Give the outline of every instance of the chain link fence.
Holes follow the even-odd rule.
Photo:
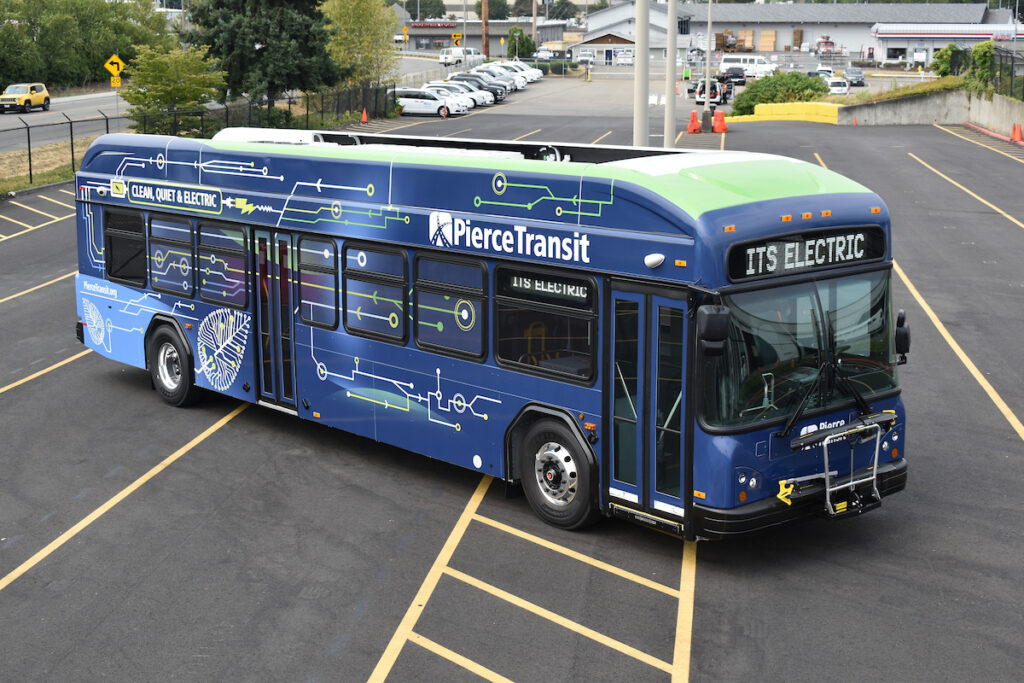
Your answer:
[[[49,174],[64,177],[75,171],[89,144],[102,134],[116,132],[153,133],[179,136],[208,138],[224,127],[256,127],[330,129],[360,118],[365,110],[368,119],[387,117],[396,107],[394,84],[353,87],[329,92],[294,94],[270,101],[244,101],[189,111],[166,111],[110,116],[98,109],[95,117],[73,119],[62,113],[65,120],[31,124],[22,116],[16,116],[18,123],[12,126],[16,117],[0,117],[0,179],[26,177],[29,184],[46,180]]]

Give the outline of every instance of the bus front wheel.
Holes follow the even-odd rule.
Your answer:
[[[574,436],[564,424],[545,419],[533,426],[527,434],[520,452],[519,468],[524,492],[531,507],[542,520],[555,526],[567,529],[577,529],[592,523],[600,515],[595,507],[590,463]]]
[[[154,387],[163,400],[169,404],[178,407],[189,405],[197,401],[201,390],[192,383],[193,372],[191,360],[184,343],[173,329],[162,325],[151,335],[148,351],[149,367]]]

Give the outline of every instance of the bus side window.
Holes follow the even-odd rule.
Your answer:
[[[198,265],[200,274],[199,291],[201,300],[242,309],[247,306],[248,283],[246,258],[247,248],[246,232],[244,228],[212,223],[200,223],[199,230]]]
[[[416,273],[414,293],[414,321],[415,338],[418,346],[440,352],[483,359],[486,347],[486,295],[485,291],[486,271],[481,263],[421,256],[416,261]]]
[[[137,211],[117,211],[109,210],[104,212],[104,250],[106,273],[109,279],[140,287],[145,286],[147,278],[146,255],[145,222],[142,213]]]
[[[335,244],[331,241],[302,237],[299,241],[299,300],[300,316],[303,322],[328,329],[336,329],[338,324],[338,265]]]
[[[151,282],[154,289],[185,298],[192,298],[194,289],[193,244],[193,233],[191,220],[153,214],[150,218],[150,240],[149,257]]]
[[[405,252],[365,247],[357,244],[347,244],[344,248],[343,272],[344,324],[346,330],[354,334],[379,338],[403,344],[407,337],[407,308],[406,295],[407,287]]]

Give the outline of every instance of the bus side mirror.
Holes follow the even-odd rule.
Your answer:
[[[906,320],[906,315],[904,309],[899,309],[897,316],[895,331],[895,349],[897,356],[897,364],[906,364],[907,361],[906,356],[910,349],[910,330],[909,325]]]
[[[723,305],[716,305],[709,304],[698,307],[696,315],[697,335],[700,352],[709,356],[722,355],[729,335],[730,309]]]

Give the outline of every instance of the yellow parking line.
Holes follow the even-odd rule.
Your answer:
[[[957,187],[972,197],[995,211],[1019,227],[1024,228],[1024,223],[1010,215],[1001,209],[952,179],[928,164],[912,153],[907,153],[910,157],[931,171],[951,184]]]
[[[91,349],[87,349],[35,373],[4,387],[0,388],[0,396],[8,391],[24,384],[63,366],[87,354],[91,353]]]
[[[0,304],[1,304],[55,283],[78,274],[76,270],[49,281],[17,293],[6,297],[0,300]]]
[[[893,266],[895,271],[943,338],[992,401],[1020,438],[1024,441],[1024,425],[1017,417],[951,335],[945,326],[908,278],[898,263],[894,261]]]
[[[605,646],[667,673],[672,673],[673,666],[651,655],[548,610],[453,568],[447,566],[442,572],[448,575],[491,595]]]
[[[75,208],[74,205],[65,203],[49,197],[44,195],[39,195],[39,197],[50,202],[54,203],[66,208],[73,209]]]
[[[0,579],[0,591],[38,564],[92,523],[177,460],[226,424],[248,407],[249,403],[242,403],[228,414],[147,472],[95,510],[7,575]]]
[[[596,144],[612,133],[612,131],[609,131],[604,134],[597,138],[597,139],[593,140],[591,144]]]
[[[39,214],[51,219],[56,219],[56,217],[51,214],[42,211],[21,203],[14,200],[10,200],[11,204],[18,206],[22,208]]]
[[[543,129],[537,129],[535,130],[524,134],[518,137],[511,139],[514,141],[520,140],[524,138],[539,132]]]
[[[484,475],[453,528],[450,534],[426,576],[393,636],[369,678],[370,683],[382,683],[387,677],[398,657],[404,644],[409,638],[430,597],[434,591],[444,570],[454,553],[479,506],[493,477]]]
[[[32,228],[32,226],[17,220],[9,217],[3,214],[0,214],[0,218],[1,218],[10,222],[26,228]],[[0,236],[4,239],[8,237]]]
[[[688,541],[684,543],[681,567],[678,610],[672,672],[672,683],[688,683],[691,659],[692,625],[694,605],[697,543]]]
[[[495,683],[513,683],[512,681],[489,669],[413,631],[409,636],[409,640],[471,672],[480,677]]]
[[[814,155],[817,159],[819,163],[823,168],[827,169],[828,167],[817,152],[815,152]]]
[[[670,587],[604,562],[569,549],[487,517],[478,514],[473,516],[473,519],[499,530],[576,560],[646,587],[666,594],[676,598],[680,597],[680,591]]]
[[[72,196],[75,196],[75,193],[71,191],[61,188],[59,191]]]
[[[440,136],[441,137],[449,137],[457,135],[471,131],[473,129],[462,129],[464,130],[457,131]]]
[[[946,128],[938,124],[933,124],[933,126],[941,130],[966,141],[1002,155],[1020,163],[1024,163],[1024,159],[1019,158],[998,149],[969,138],[954,131]]]
[[[0,242],[8,240],[13,238],[53,224],[53,223],[70,218],[74,217],[74,213],[65,216],[61,216],[54,219],[35,226],[28,226],[22,223],[18,224],[25,226],[27,229],[8,235],[0,235]],[[14,222],[18,222],[1,215],[0,213],[0,217],[6,218]]]

